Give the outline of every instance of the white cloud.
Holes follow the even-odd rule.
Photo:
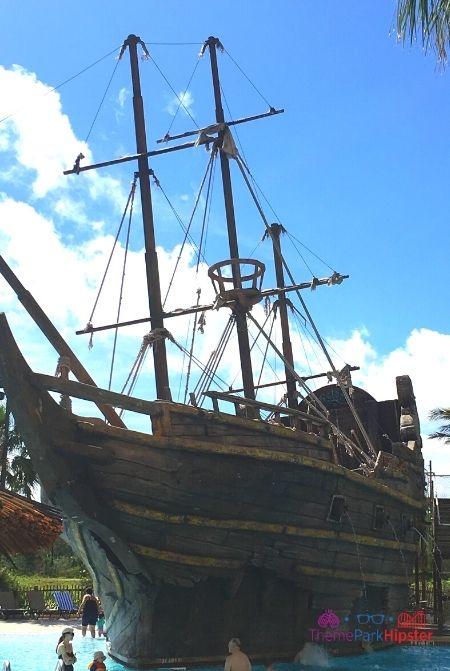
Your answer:
[[[50,87],[38,81],[34,73],[30,73],[19,66],[13,66],[11,71],[0,66],[0,86],[4,93],[2,97],[3,103],[0,113],[2,118],[12,111],[4,107],[6,101],[17,110],[6,122],[6,128],[10,131],[9,140],[9,148],[13,150],[19,163],[34,174],[32,188],[35,196],[42,198],[52,189],[64,187],[63,169],[68,167],[80,151],[86,155],[90,155],[85,143],[80,143],[72,133],[68,117],[62,113],[59,94],[51,91]],[[5,138],[3,134],[2,146],[5,147]]]
[[[0,125],[0,151],[12,153],[8,159],[7,174],[2,173],[2,181],[10,182],[14,179],[16,185],[26,190],[27,194],[37,201],[58,194],[60,212],[69,211],[75,208],[79,215],[79,206],[74,206],[70,201],[77,197],[79,203],[83,202],[82,191],[91,189],[93,197],[103,197],[116,207],[124,202],[122,189],[118,181],[94,172],[83,174],[83,180],[78,182],[74,190],[74,180],[63,175],[63,170],[71,168],[80,151],[85,156],[84,165],[92,161],[92,157],[89,147],[75,136],[68,117],[63,113],[59,93],[37,79],[36,75],[17,65],[10,70],[0,66],[0,87],[2,91],[0,118],[5,120]],[[61,204],[61,197],[69,202],[64,209]]]
[[[122,87],[119,92],[117,98],[117,102],[120,108],[123,109],[128,98],[130,97],[131,93],[126,87]]]
[[[193,117],[193,112],[192,108],[194,101],[193,95],[189,90],[184,92],[180,92],[177,96],[174,96],[168,103],[166,107],[166,111],[172,116],[176,114],[179,109],[186,114],[188,113]]]
[[[362,387],[378,400],[396,398],[395,376],[406,374],[410,376],[414,388],[424,442],[424,457],[427,464],[432,459],[434,471],[442,473],[450,473],[449,458],[449,448],[439,441],[426,438],[435,428],[428,418],[430,410],[439,406],[449,407],[450,397],[448,391],[448,381],[450,377],[450,335],[423,328],[413,329],[405,343],[386,355],[379,355],[369,341],[369,333],[355,331],[348,340],[331,342],[333,346],[349,363],[361,366],[361,370],[352,374],[354,383]]]

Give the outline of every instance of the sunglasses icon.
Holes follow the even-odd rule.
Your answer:
[[[385,615],[382,613],[380,614],[359,614],[356,616],[358,624],[362,625],[371,623],[376,625],[380,625],[384,623],[385,619]]]

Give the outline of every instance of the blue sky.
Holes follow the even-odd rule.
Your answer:
[[[344,361],[365,367],[354,379],[380,400],[394,395],[394,375],[409,373],[413,379],[425,435],[432,429],[426,418],[430,407],[449,404],[450,332],[447,310],[448,230],[450,155],[446,120],[450,113],[450,71],[439,67],[434,53],[425,54],[419,44],[403,46],[395,37],[395,1],[381,3],[290,1],[207,5],[199,2],[124,2],[72,3],[3,0],[2,7],[2,44],[0,55],[2,90],[0,136],[0,246],[5,256],[69,340],[100,384],[106,384],[100,365],[73,331],[86,323],[95,294],[93,288],[102,269],[126,199],[133,169],[130,165],[68,179],[60,176],[81,149],[94,162],[133,152],[127,56],[119,65],[86,145],[84,141],[116,64],[116,52],[129,32],[139,34],[148,45],[154,61],[141,64],[149,149],[171,124],[174,96],[154,66],[156,62],[178,94],[186,88],[201,44],[209,35],[219,36],[228,53],[219,57],[224,93],[234,118],[265,111],[268,105],[235,67],[230,54],[271,105],[285,108],[285,114],[238,129],[238,137],[253,175],[280,220],[293,236],[339,272],[351,275],[346,284],[304,295],[321,331]],[[183,218],[187,219],[206,159],[202,149],[187,157],[161,158],[151,164]],[[0,302],[15,327],[15,332],[35,369],[55,365],[15,300],[2,286]],[[206,58],[189,88],[188,108],[200,127],[214,121]],[[180,233],[160,193],[154,196],[164,276],[177,256],[173,250]],[[238,189],[241,256],[251,254],[264,229]],[[131,239],[137,265],[129,273],[130,317],[142,316],[146,299],[139,294],[143,275],[138,263],[141,239]],[[210,221],[208,261],[212,263],[227,256],[222,221],[214,208]],[[174,306],[181,297],[191,304],[196,283],[190,257],[181,264],[186,273],[171,302]],[[448,471],[444,447],[427,443],[426,455],[440,472]],[[309,280],[312,273],[300,263],[295,251],[286,245],[286,254],[299,281]],[[174,121],[172,132],[193,128],[193,122],[181,112]],[[305,252],[310,269],[321,277],[330,271]],[[51,94],[51,90],[103,57],[102,61]],[[96,323],[115,320],[106,304]],[[269,248],[260,246],[256,255],[269,261]],[[97,352],[108,344],[98,337]],[[213,333],[202,348],[213,346]],[[123,372],[129,364],[119,359]]]

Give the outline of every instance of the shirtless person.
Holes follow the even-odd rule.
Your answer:
[[[249,658],[240,649],[241,644],[239,638],[232,638],[228,645],[229,654],[226,659],[224,669],[224,671],[252,671],[252,667]]]

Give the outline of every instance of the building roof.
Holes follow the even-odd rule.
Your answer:
[[[53,543],[63,531],[61,513],[54,508],[0,488],[0,555],[25,554],[32,553],[40,549],[47,547]]]

